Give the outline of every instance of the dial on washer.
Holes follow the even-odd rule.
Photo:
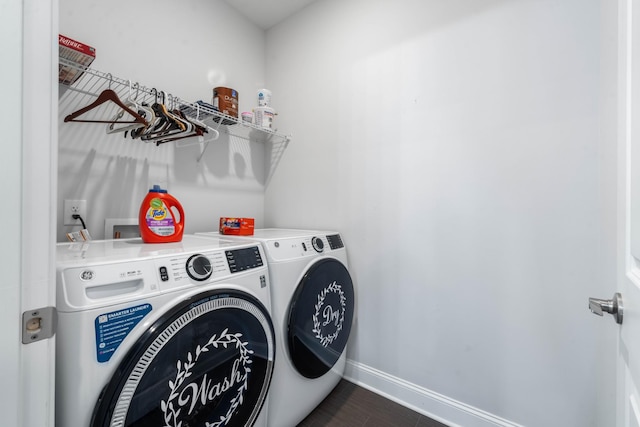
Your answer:
[[[197,254],[192,256],[187,260],[186,267],[187,274],[193,279],[197,281],[203,281],[207,279],[211,276],[212,272],[212,268],[209,259],[205,256],[201,254]]]
[[[324,249],[324,245],[323,241],[319,238],[317,237],[313,237],[312,240],[312,245],[316,252],[321,253],[322,253]]]

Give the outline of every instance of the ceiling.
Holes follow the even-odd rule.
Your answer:
[[[315,0],[223,0],[228,4],[237,10],[251,21],[263,29],[268,29],[307,6]]]

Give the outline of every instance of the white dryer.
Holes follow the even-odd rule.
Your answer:
[[[241,240],[254,240],[262,243],[266,253],[271,280],[272,316],[275,324],[278,355],[271,387],[268,416],[268,426],[273,427],[293,427],[306,417],[331,391],[343,376],[346,360],[346,348],[354,316],[354,287],[348,268],[346,249],[338,232],[278,229],[256,229],[253,236],[234,237]],[[220,237],[219,233],[201,233],[205,235]]]
[[[58,244],[57,249],[57,300],[58,320],[56,366],[56,426],[61,427],[123,427],[128,426],[165,427],[266,426],[268,395],[275,359],[275,336],[270,314],[270,282],[263,248],[255,243],[185,236],[181,243],[145,244],[139,239],[131,239]]]

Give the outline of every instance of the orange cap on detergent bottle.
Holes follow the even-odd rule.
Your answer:
[[[142,240],[146,243],[159,243],[180,242],[182,238],[184,226],[184,212],[180,203],[164,189],[158,185],[154,185],[149,191],[147,195],[142,202],[139,213],[139,227]]]

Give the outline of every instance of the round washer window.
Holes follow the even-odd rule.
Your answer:
[[[298,285],[291,302],[288,320],[288,342],[291,359],[298,372],[308,378],[317,378],[329,371],[338,360],[347,344],[353,319],[354,305],[354,289],[350,274],[344,265],[336,259],[328,258],[319,261],[311,266]]]
[[[209,291],[185,300],[152,325],[126,356],[103,391],[94,411],[91,427],[187,427],[252,426],[265,400],[272,374],[274,358],[274,331],[269,315],[261,303],[249,295],[239,292]]]

